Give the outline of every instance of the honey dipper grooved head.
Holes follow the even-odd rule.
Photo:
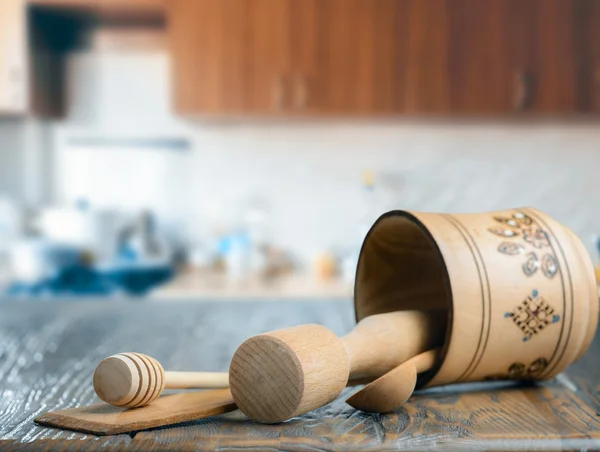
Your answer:
[[[162,367],[154,358],[138,353],[122,353],[108,357],[99,363],[94,373],[93,382],[95,392],[101,400],[112,405],[130,408],[143,406],[155,400],[162,393],[165,384],[164,371]]]

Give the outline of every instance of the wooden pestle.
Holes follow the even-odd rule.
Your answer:
[[[236,404],[251,419],[265,423],[281,422],[325,405],[338,397],[350,379],[354,380],[381,376],[405,361],[440,344],[444,333],[440,312],[404,311],[374,315],[365,318],[358,323],[353,331],[343,338],[338,337],[328,329],[319,325],[303,325],[262,334],[246,340],[237,350],[232,360],[229,375],[230,388]]]
[[[158,398],[164,389],[215,389],[228,387],[228,374],[215,372],[181,372],[165,371],[158,361],[151,357],[137,353],[121,353],[107,358],[100,362],[94,373],[93,382],[95,392],[101,400],[112,405],[129,408],[139,407],[149,404]]]

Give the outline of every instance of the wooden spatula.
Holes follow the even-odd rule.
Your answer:
[[[151,404],[140,408],[127,409],[106,404],[100,404],[51,412],[42,415],[36,418],[35,422],[47,426],[100,435],[113,435],[179,423],[221,414],[232,411],[237,410],[229,389],[220,389],[205,391],[180,393],[162,396]]]

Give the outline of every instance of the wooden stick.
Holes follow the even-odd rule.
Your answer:
[[[229,387],[229,376],[227,372],[190,372],[166,371],[165,376],[166,382],[165,389],[220,389]]]

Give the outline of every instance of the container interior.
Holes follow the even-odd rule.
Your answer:
[[[367,235],[362,247],[358,264],[355,285],[355,309],[357,321],[370,315],[403,310],[420,310],[435,311],[439,318],[439,326],[445,330],[440,336],[446,338],[437,365],[424,379],[420,377],[420,385],[434,375],[442,361],[448,346],[452,312],[451,293],[448,274],[440,251],[435,241],[423,224],[408,212],[394,211],[384,215],[376,222]]]

